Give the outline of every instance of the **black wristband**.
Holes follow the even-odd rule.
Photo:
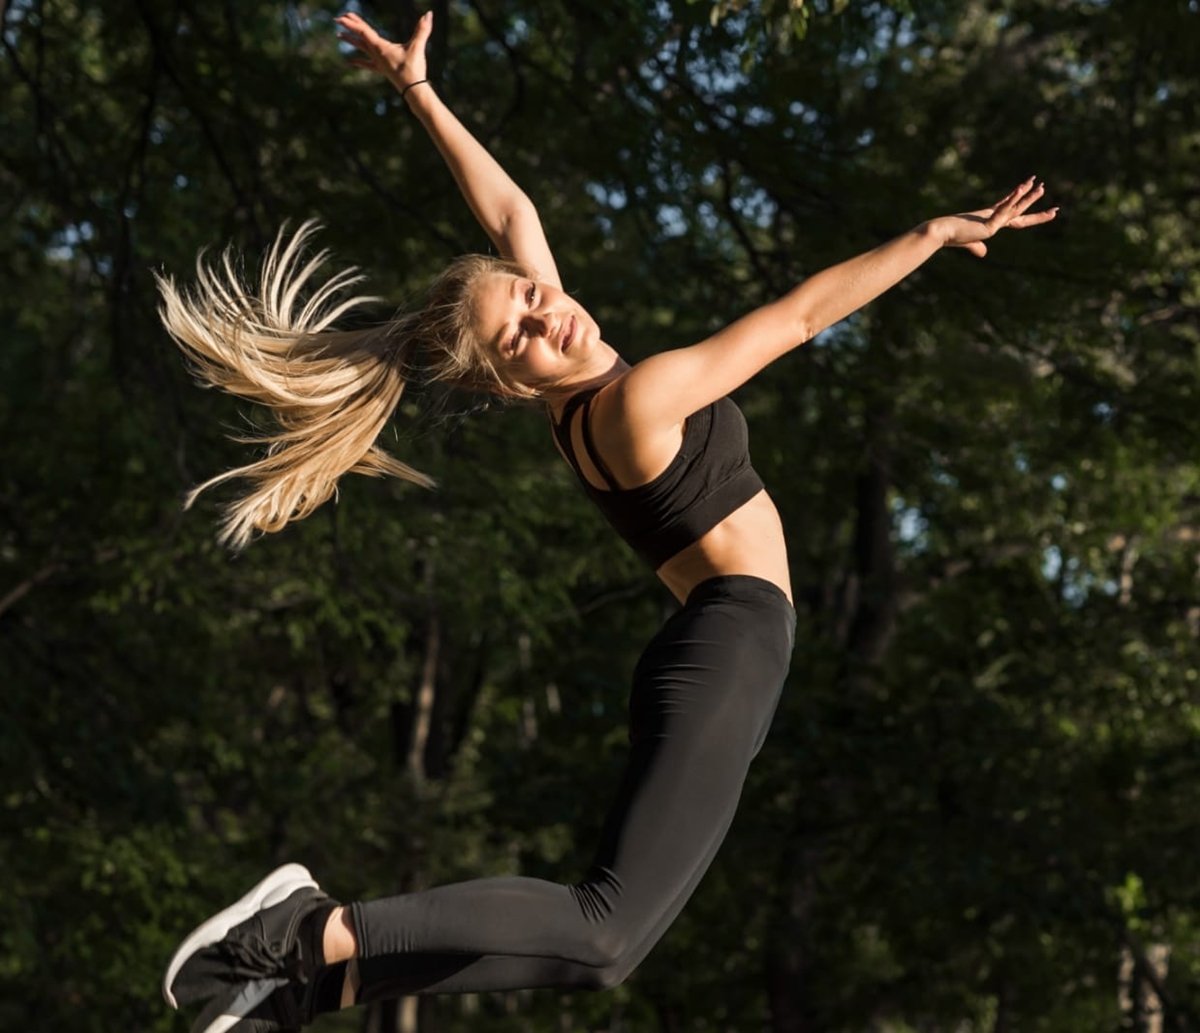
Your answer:
[[[413,82],[405,86],[400,92],[401,98],[403,99],[408,91],[417,85],[428,83],[428,79],[422,79]]]

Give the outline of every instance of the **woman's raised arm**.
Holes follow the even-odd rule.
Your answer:
[[[561,287],[558,271],[535,208],[530,199],[440,99],[426,79],[425,49],[433,26],[432,11],[423,15],[407,44],[398,44],[384,39],[355,12],[340,15],[336,20],[343,30],[338,37],[354,46],[361,54],[351,59],[353,65],[383,74],[397,89],[430,135],[454,177],[473,214],[503,257],[514,259],[531,270],[543,282]]]

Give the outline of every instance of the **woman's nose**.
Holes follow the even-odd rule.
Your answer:
[[[550,320],[547,314],[540,312],[530,312],[525,315],[523,319],[524,327],[527,333],[536,336],[544,336],[549,330],[550,324]]]

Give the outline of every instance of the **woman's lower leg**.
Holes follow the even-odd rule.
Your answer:
[[[323,946],[324,964],[329,965],[355,958],[358,952],[357,940],[348,908],[339,906],[328,914],[323,934]]]

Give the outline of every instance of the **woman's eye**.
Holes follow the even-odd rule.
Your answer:
[[[531,283],[526,295],[527,304],[531,306],[533,305],[536,295],[536,286]]]

